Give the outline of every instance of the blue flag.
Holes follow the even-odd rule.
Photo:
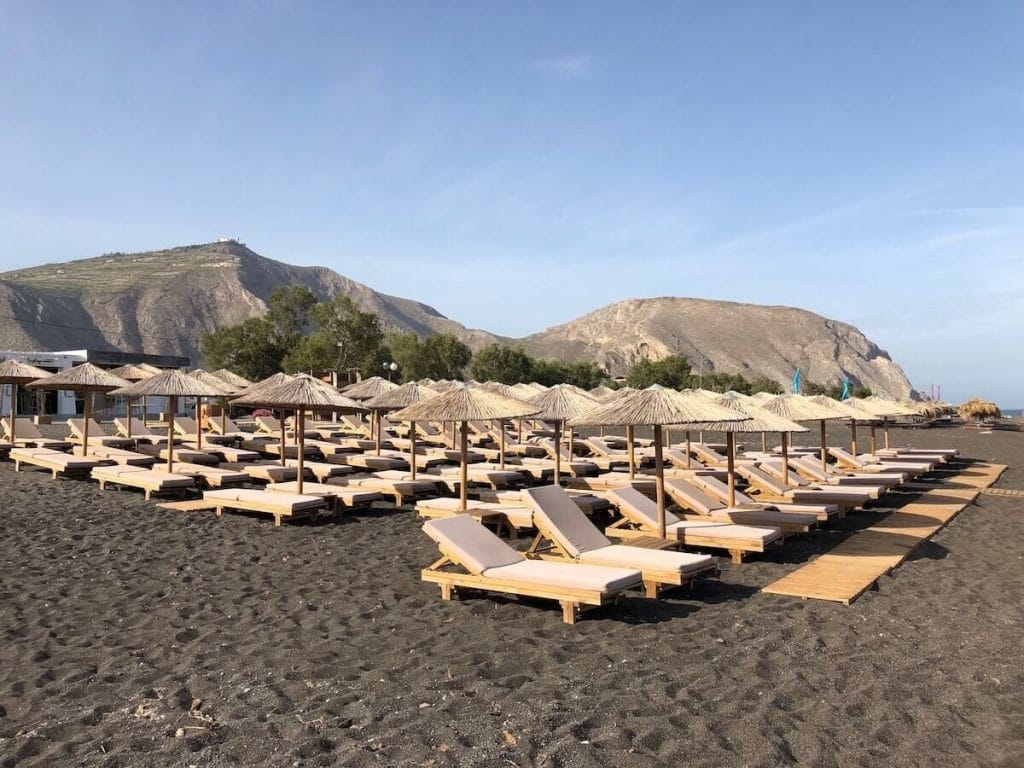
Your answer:
[[[800,372],[798,367],[794,373],[792,381],[793,394],[800,394]]]
[[[849,377],[844,375],[843,387],[841,396],[840,400],[844,400],[850,397]]]

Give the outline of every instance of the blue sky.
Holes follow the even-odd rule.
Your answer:
[[[680,295],[799,306],[855,324],[903,365],[916,388],[939,384],[948,399],[986,394],[1009,406],[1024,405],[1024,9],[1021,3],[481,3],[459,2],[20,3],[0,2],[0,265],[4,268],[234,237],[272,259],[327,266],[385,292],[425,301],[463,324],[523,336],[616,300],[640,296]]]

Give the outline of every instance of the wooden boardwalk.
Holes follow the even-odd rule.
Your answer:
[[[920,544],[931,537],[977,497],[981,489],[995,482],[1005,469],[1004,465],[978,463],[948,475],[941,484],[929,488],[915,501],[904,506],[873,526],[855,533],[831,550],[761,590],[768,593],[841,602],[848,605],[870,588],[879,578],[899,565]]]

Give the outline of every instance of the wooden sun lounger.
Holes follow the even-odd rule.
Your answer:
[[[884,463],[876,462],[870,462],[860,457],[856,457],[843,449],[836,447],[828,447],[827,451],[836,461],[841,466],[861,473],[868,472],[879,473],[898,472],[910,477],[914,477],[927,472],[931,470],[931,465],[926,463],[902,463],[888,462]]]
[[[814,484],[804,479],[796,472],[788,473],[789,486],[784,483],[781,462],[766,461],[736,470],[749,484],[751,493],[761,498],[782,500],[800,503],[806,500],[819,499],[825,503],[834,503],[846,505],[852,508],[860,507],[869,502],[878,499],[885,490],[883,486],[844,486],[829,484]]]
[[[236,447],[232,444],[221,443],[217,444],[208,444],[204,438],[202,451],[218,458],[222,461],[233,462],[244,462],[257,461],[264,458],[263,454],[242,448]],[[197,442],[184,442],[180,445],[189,450],[199,450]]]
[[[418,451],[415,456],[416,463],[418,471],[441,466],[447,463],[447,458],[437,455],[428,455]],[[382,450],[381,456],[402,461],[407,467],[409,462],[409,453],[395,450]]]
[[[729,507],[705,493],[698,487],[682,480],[672,480],[665,483],[665,493],[678,506],[685,511],[680,518],[686,520],[710,520],[716,522],[760,526],[776,527],[788,534],[809,532],[818,523],[818,516],[808,513],[782,512],[775,509],[769,509],[757,504],[746,504],[739,506]]]
[[[282,447],[279,439],[261,436],[257,437],[250,437],[241,441],[242,448],[268,456],[276,456],[280,458],[282,451]],[[286,458],[294,459],[298,457],[298,445],[287,441],[284,447],[284,454]],[[311,458],[321,456],[319,449],[311,445],[305,445],[303,456]]]
[[[569,489],[562,489],[578,507],[581,511],[589,517],[602,512],[606,512],[612,509],[611,503],[605,498],[588,493]],[[523,506],[523,489],[513,490],[490,490],[484,489],[479,492],[479,498],[480,502],[495,503],[512,506]]]
[[[128,439],[128,426],[126,421],[116,416],[113,421],[116,430],[119,437],[132,440],[135,444],[166,445],[166,433],[162,434],[153,431],[146,425],[140,421],[135,419],[132,420],[131,429],[132,436]],[[182,441],[176,437],[174,441],[176,445]]]
[[[515,471],[480,468],[470,465],[467,469],[467,479],[470,485],[476,485],[485,486],[495,490],[517,487],[523,485],[523,477],[521,473]],[[429,468],[424,475],[437,475],[457,480],[461,480],[461,467],[445,466]]]
[[[135,440],[108,435],[97,421],[90,419],[89,428],[89,446],[115,448],[122,449],[135,447]],[[84,433],[84,420],[80,418],[71,418],[66,421],[69,432],[68,440],[77,445],[82,445]]]
[[[544,483],[553,481],[554,471],[554,463],[547,459],[541,459],[521,457],[506,457],[505,468],[520,472],[531,483]],[[489,463],[485,466],[494,469],[500,469],[500,465],[495,463]]]
[[[172,465],[172,473],[193,478],[201,488],[220,488],[246,484],[251,480],[245,472],[218,467],[214,467],[175,461]]]
[[[72,455],[91,457],[102,460],[106,463],[128,466],[151,467],[156,463],[156,458],[139,452],[93,444],[90,437],[90,445],[86,451],[81,445],[75,447],[71,450]]]
[[[44,437],[31,419],[27,418],[16,418],[16,435],[12,445],[18,448],[46,448],[58,451],[65,451],[71,449],[73,444],[66,440],[57,440]],[[11,441],[10,420],[4,417],[0,422],[4,433],[4,437],[7,441]]]
[[[200,429],[195,419],[188,417],[175,417],[174,425],[175,435],[188,442],[197,442]],[[236,436],[220,434],[214,431],[202,433],[203,442],[213,445],[232,445],[240,440]],[[215,420],[210,419],[211,423]]]
[[[332,506],[335,513],[370,507],[375,501],[385,501],[384,495],[375,491],[347,489],[334,485],[304,482],[302,493],[306,495],[319,496],[328,500]],[[296,494],[299,490],[296,480],[280,483],[270,483],[264,489],[268,491]]]
[[[745,555],[751,553],[763,553],[772,543],[782,543],[783,534],[780,528],[684,520],[666,510],[666,540],[677,541],[686,546],[726,550],[730,555],[733,562],[739,564]],[[659,532],[657,520],[657,504],[634,488],[620,488],[608,492],[609,498],[618,508],[623,517],[605,530],[605,535],[622,540],[657,537]]]
[[[526,555],[553,561],[626,568],[641,571],[647,598],[657,598],[661,586],[680,586],[690,583],[699,576],[718,572],[718,564],[711,556],[615,544],[605,537],[588,519],[563,489],[557,486],[548,486],[523,491],[522,495],[533,516],[538,534]]]
[[[567,456],[567,451],[563,451],[560,462],[562,472],[572,477],[589,477],[598,475],[602,469],[593,460]],[[557,451],[554,440],[550,438],[540,438],[535,442],[547,452],[549,460],[554,461]]]
[[[273,482],[284,482],[298,479],[297,466],[282,466],[279,461],[261,460],[263,461],[238,463],[234,462],[228,462],[220,464],[220,468],[243,472],[252,480],[268,483]]]
[[[797,474],[814,482],[822,482],[833,483],[841,487],[851,486],[856,487],[883,487],[889,489],[898,487],[907,479],[903,473],[866,473],[860,474],[844,470],[838,470],[830,464],[828,471],[823,471],[819,460],[806,456],[789,459],[789,465]]]
[[[327,507],[327,502],[323,497],[317,496],[249,489],[229,489],[203,492],[203,501],[212,504],[218,517],[222,515],[224,509],[230,509],[268,514],[273,517],[275,527],[280,527],[283,518],[295,519],[315,514]]]
[[[50,471],[55,480],[59,475],[82,474],[90,471],[96,467],[106,465],[109,461],[72,456],[66,453],[47,448],[14,447],[9,452],[9,457],[15,464],[15,471],[20,472],[25,465]]]
[[[762,508],[770,508],[781,512],[806,513],[814,515],[816,519],[825,522],[835,517],[844,517],[846,507],[833,503],[795,503],[773,502],[769,504],[759,503],[739,490],[735,490],[733,494],[737,503],[746,506],[758,506]],[[729,494],[727,484],[713,477],[697,476],[688,481],[716,499],[723,505],[728,503]]]
[[[690,451],[704,464],[708,466],[723,467],[727,465],[728,461],[727,456],[723,455],[709,445],[695,442],[691,442]]]
[[[617,489],[632,487],[647,493],[654,493],[656,485],[654,477],[647,475],[638,475],[631,481],[626,472],[602,473],[595,477],[583,477],[569,478],[564,481],[566,486],[574,489],[602,493]]]
[[[533,517],[529,509],[521,503],[517,505],[508,505],[499,503],[474,500],[467,500],[465,512],[461,510],[461,501],[455,498],[435,498],[418,501],[415,506],[418,517],[432,519],[446,518],[459,514],[467,514],[484,522],[495,522],[500,533],[503,526],[508,528],[510,535],[517,535],[520,530],[533,528]]]
[[[213,418],[208,420],[209,434],[218,435],[222,437],[229,437],[233,439],[237,442],[254,437],[254,433],[241,430],[233,420],[229,417]]]
[[[193,477],[165,472],[167,471],[119,465],[94,467],[89,475],[98,482],[101,492],[110,484],[143,490],[145,499],[149,500],[153,494],[172,493],[184,493],[195,489],[195,481]]]
[[[304,460],[302,465],[307,476],[311,477],[322,483],[333,477],[343,477],[355,473],[355,468],[337,463],[323,462]],[[297,472],[298,464],[297,459],[286,459],[285,466],[290,467],[294,467]]]
[[[219,457],[204,451],[195,450],[182,446],[174,447],[173,460],[196,464],[214,466],[220,463]],[[154,457],[165,462],[168,457],[168,449],[163,445],[137,445],[138,452]]]
[[[393,499],[395,504],[400,505],[431,497],[436,494],[437,488],[435,482],[427,481],[406,479],[402,473],[397,473],[399,477],[389,477],[387,472],[372,475],[364,474],[359,474],[328,479],[327,484],[339,486],[343,488],[362,489],[375,491]]]
[[[346,453],[331,457],[339,463],[345,465],[375,472],[391,470],[400,470],[408,468],[408,461],[387,456],[379,456],[367,454]]]
[[[580,612],[588,607],[611,604],[619,594],[643,584],[640,571],[591,565],[577,565],[529,560],[467,515],[457,515],[449,518],[427,521],[422,529],[438,544],[442,557],[421,572],[422,580],[440,585],[442,600],[451,600],[455,589],[466,588],[557,600],[561,604],[563,621],[574,625]],[[451,571],[446,568],[457,568],[461,570]]]

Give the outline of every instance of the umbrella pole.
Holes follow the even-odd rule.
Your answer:
[[[11,443],[15,445],[16,429],[16,401],[18,386],[16,383],[11,383],[11,390],[10,415],[10,435]]]
[[[506,447],[505,432],[503,419],[499,426],[499,444],[500,468],[503,472],[505,469]]]
[[[728,485],[728,498],[730,507],[735,507],[735,433],[731,431],[726,432],[727,444],[727,463]]]
[[[851,454],[856,457],[857,454],[857,428],[855,419],[851,419],[850,425],[851,427]]]
[[[382,428],[381,410],[374,410],[374,414],[376,421],[377,428],[376,435],[376,452],[377,456],[381,456],[381,444],[382,440],[381,436]]]
[[[82,456],[85,457],[88,455],[89,437],[88,432],[90,416],[90,392],[86,390],[83,394],[84,395],[83,414],[83,445]]]
[[[227,398],[222,398],[222,411],[221,420],[222,434],[226,434],[227,431],[226,426],[227,411],[228,405]]]
[[[631,425],[627,425],[626,430],[626,436],[627,442],[629,479],[632,480],[635,478],[635,457],[634,434],[634,427]]]
[[[568,443],[569,447],[569,451],[568,455],[571,462],[574,455],[574,428],[570,425],[568,429],[569,435],[569,439]]]
[[[467,422],[462,420],[460,432],[460,457],[461,461],[460,472],[460,511],[465,512],[467,508],[468,487],[468,475],[467,466],[468,462],[467,439]]]
[[[299,408],[296,413],[297,418],[296,423],[297,428],[298,450],[298,460],[297,491],[299,494],[303,494],[304,470],[304,430],[305,408]]]
[[[559,421],[555,421],[555,439],[556,443],[555,460],[554,485],[560,485],[561,452],[561,443],[562,423]]]
[[[820,420],[821,463],[823,472],[827,472],[827,462],[826,427],[825,420]]]
[[[148,427],[148,398],[144,394],[143,399],[143,425]]]
[[[762,449],[762,453],[767,453],[766,434],[765,432],[761,432]]]
[[[888,450],[890,446],[889,439],[889,427],[887,419],[883,419],[884,439],[884,449]]]
[[[282,407],[279,411],[280,442],[281,462],[281,466],[283,467],[287,466],[286,461],[286,449],[287,447],[285,429],[285,424],[286,412]]]
[[[692,468],[691,448],[691,434],[688,429],[685,434],[686,440],[686,469],[689,470]]]
[[[659,536],[664,539],[666,535],[666,525],[664,479],[662,439],[662,425],[654,425],[654,438],[656,485],[657,513]]]
[[[130,396],[125,398],[126,408],[126,422],[127,438],[132,439],[132,405]]]
[[[202,397],[196,397],[196,415],[197,437],[197,450],[202,451]]]
[[[781,440],[783,463],[783,483],[788,486],[789,482],[788,452],[789,434],[784,431],[781,435]]]
[[[416,433],[415,422],[410,422],[410,465],[411,477],[414,482],[416,479],[417,466],[416,461]]]
[[[168,399],[168,405],[169,415],[168,419],[167,456],[167,471],[171,473],[173,469],[174,433],[175,414],[177,409],[177,397],[172,395]]]
[[[873,423],[870,428],[870,450],[873,455],[876,451],[876,427]]]
[[[518,417],[518,442],[521,444],[523,440],[523,422],[522,417]]]

